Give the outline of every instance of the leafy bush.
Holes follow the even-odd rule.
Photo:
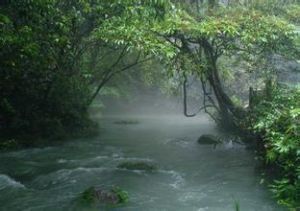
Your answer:
[[[295,88],[279,87],[273,90],[272,99],[268,100],[263,100],[258,104],[254,110],[253,119],[254,122],[253,129],[261,135],[263,141],[262,145],[264,149],[264,158],[267,163],[274,166],[278,169],[278,174],[276,179],[271,186],[271,189],[280,204],[283,204],[291,208],[300,208],[300,88]]]
[[[299,24],[300,22],[300,5],[298,4],[294,4],[296,5],[289,5],[286,9],[285,13],[287,14],[285,15],[287,19],[295,23],[295,24]]]

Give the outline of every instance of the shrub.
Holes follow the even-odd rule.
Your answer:
[[[252,116],[254,123],[252,127],[262,138],[262,143],[260,143],[264,149],[263,156],[267,164],[275,166],[279,175],[275,175],[276,179],[271,186],[271,189],[280,204],[283,204],[291,208],[300,208],[300,88],[277,87],[273,92],[272,99],[268,100],[262,100],[255,108]]]

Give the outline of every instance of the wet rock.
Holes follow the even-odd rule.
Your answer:
[[[110,190],[96,189],[95,188],[95,193],[96,197],[100,202],[109,204],[113,204],[115,205],[119,203],[120,201],[118,196],[117,195],[117,194]]]
[[[202,145],[215,145],[221,143],[221,142],[218,137],[214,136],[215,135],[206,134],[201,136],[198,139],[198,143]]]
[[[129,197],[127,192],[118,187],[115,186],[111,188],[99,187],[91,187],[87,189],[82,193],[80,198],[82,203],[91,205],[93,204],[100,203],[112,205],[119,205],[128,202]]]
[[[129,161],[121,163],[116,167],[123,169],[132,170],[137,170],[152,171],[157,170],[157,166],[153,163],[147,162],[138,161],[140,162],[132,162]]]

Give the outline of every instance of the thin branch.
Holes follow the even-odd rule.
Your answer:
[[[143,63],[152,59],[151,57],[146,59],[142,60],[139,61],[141,54],[140,52],[134,62],[116,71],[112,72],[113,71],[113,67],[109,68],[106,72],[105,70],[105,75],[100,83],[97,88],[95,92],[92,96],[88,103],[89,104],[91,104],[96,97],[100,91],[108,81],[110,81],[115,75],[125,71],[139,64]],[[118,60],[120,61],[119,58]],[[115,66],[114,64],[113,66]]]
[[[110,72],[112,71],[114,67],[118,64],[125,54],[127,47],[127,45],[126,45],[121,52],[117,59],[111,67],[106,70],[103,74],[104,74],[102,78],[102,81],[98,86],[95,92],[92,96],[90,100],[89,99],[88,104],[91,104],[94,99],[95,99],[98,94],[100,90],[106,82]]]

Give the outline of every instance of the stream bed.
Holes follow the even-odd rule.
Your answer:
[[[21,210],[34,211],[41,210],[46,211],[75,210],[73,204],[80,193],[90,186],[117,185],[129,192],[129,203],[122,207],[106,209],[110,210],[143,211],[230,211],[235,210],[235,204],[239,204],[240,211],[268,211],[285,210],[276,204],[266,186],[260,184],[261,177],[256,165],[253,153],[245,149],[245,145],[231,144],[214,147],[210,145],[199,145],[196,140],[203,134],[211,134],[222,136],[213,123],[206,116],[190,119],[179,116],[141,117],[102,117],[100,124],[100,136],[90,139],[78,139],[66,142],[62,145],[43,148],[28,149],[0,154],[0,210],[8,211]],[[153,172],[117,169],[117,165],[125,161],[148,161],[158,164],[158,170]],[[125,119],[130,120],[133,124],[115,124]]]

